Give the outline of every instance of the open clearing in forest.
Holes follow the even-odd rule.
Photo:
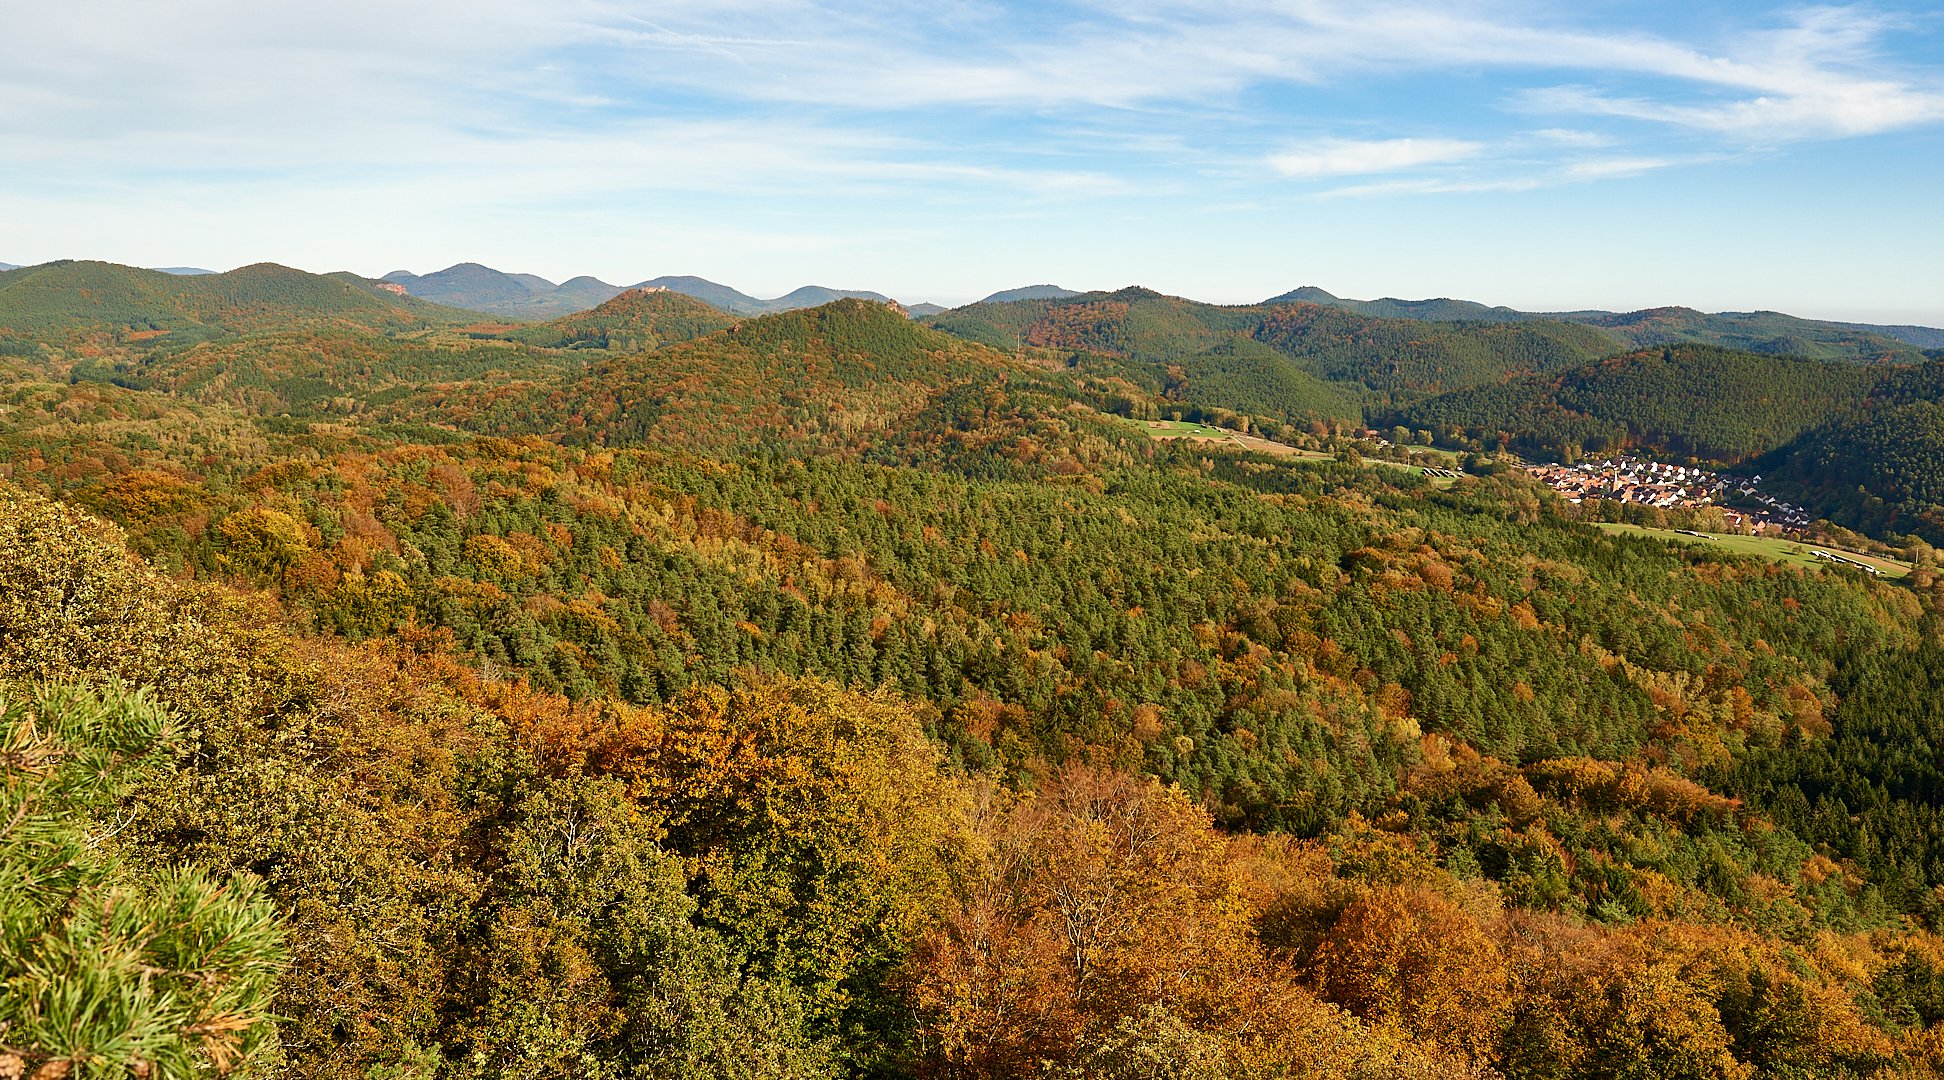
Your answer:
[[[1184,421],[1164,420],[1129,420],[1153,439],[1178,439],[1224,445],[1282,456],[1316,460],[1327,460],[1333,458],[1332,454],[1299,448],[1250,435],[1242,434],[1210,425]]]
[[[1129,420],[1151,437],[1158,439],[1177,439],[1221,445],[1305,460],[1334,460],[1335,454],[1299,448],[1251,435],[1241,434],[1210,425],[1170,420]],[[1365,464],[1422,472],[1422,467],[1365,456]],[[1456,480],[1450,477],[1430,476],[1432,486],[1443,488],[1451,486]]]
[[[1909,564],[1879,556],[1862,554],[1831,546],[1811,544],[1799,540],[1777,537],[1761,537],[1732,534],[1708,534],[1705,538],[1673,530],[1614,523],[1595,523],[1602,531],[1650,536],[1661,539],[1717,548],[1740,554],[1752,555],[1791,565],[1829,568],[1833,563],[1814,557],[1813,551],[1822,550],[1876,566],[1886,578],[1902,578],[1911,570]]]

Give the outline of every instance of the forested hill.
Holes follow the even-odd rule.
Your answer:
[[[692,340],[736,325],[739,318],[692,297],[670,290],[630,289],[590,310],[558,318],[550,322],[516,332],[513,336],[537,344],[559,347],[599,348],[630,352],[650,351],[666,343]]]
[[[1924,358],[1920,347],[1868,328],[1802,319],[1775,312],[1708,314],[1679,306],[1618,314],[1593,314],[1568,316],[1618,333],[1635,344],[1645,346],[1694,342],[1763,353],[1862,363],[1919,362]]]
[[[891,304],[845,298],[824,306],[753,318],[706,337],[669,345],[650,355],[609,354],[591,366],[559,377],[482,395],[463,389],[428,400],[414,416],[493,434],[547,433],[567,440],[617,446],[659,442],[722,453],[764,447],[792,450],[858,448],[891,433],[945,388],[970,381],[987,382],[1032,369],[1009,356],[914,324]],[[650,296],[635,303],[666,311],[672,302]]]
[[[1851,413],[1806,434],[1758,463],[1780,487],[1819,513],[1848,526],[1875,534],[1914,533],[1944,545],[1944,399],[1898,401],[1890,398]]]
[[[1375,300],[1358,300],[1339,297],[1317,286],[1305,286],[1263,301],[1265,305],[1301,303],[1333,307],[1379,318],[1404,318],[1436,322],[1501,322],[1526,321],[1547,317],[1502,306],[1491,306],[1476,302],[1446,298],[1408,300],[1386,297]]]
[[[1513,373],[1552,370],[1614,352],[1620,340],[1600,331],[1576,325],[1538,321],[1514,324],[1449,324],[1369,317],[1308,303],[1220,308],[1133,287],[1117,292],[970,305],[925,320],[939,329],[1007,351],[1029,346],[1104,354],[1159,365],[1207,350],[1226,340],[1243,337],[1275,350],[1312,375],[1340,383],[1351,392],[1420,393],[1493,381]]]
[[[1697,344],[1639,350],[1555,373],[1466,389],[1413,404],[1400,412],[1399,422],[1447,435],[1490,442],[1505,439],[1526,455],[1548,460],[1575,460],[1581,454],[1638,448],[1730,464],[1773,450],[1805,431],[1858,407],[1893,369],[1762,355]]]
[[[1552,379],[1586,326],[1391,342],[1371,320],[1328,308],[1206,309],[1133,291],[1044,308],[1001,350],[925,327],[866,299],[740,321],[655,293],[548,326],[374,327],[264,307],[248,331],[181,348],[115,340],[113,319],[0,355],[0,1076],[487,1080],[510,1076],[672,1080],[1268,1080],[1922,1079],[1944,1071],[1944,588],[1931,550],[1897,581],[1599,530],[1513,469],[1433,482],[1403,462],[1368,464],[1325,424],[1286,446],[1136,422],[1207,395],[1312,399],[1376,392],[1327,366],[1388,357],[1391,374],[1508,371]],[[1931,401],[1936,370],[1888,368],[1868,407]],[[1660,361],[1738,372],[1756,360],[1699,349]]]
[[[58,262],[0,272],[0,344],[19,350],[29,346],[89,343],[97,346],[134,345],[161,347],[242,334],[303,327],[384,331],[460,325],[478,316],[390,292],[352,275],[315,275],[272,264],[258,264],[219,274],[185,276],[98,262]]]
[[[1923,349],[1944,346],[1944,330],[1911,326],[1883,326],[1805,319],[1773,311],[1707,313],[1689,308],[1672,306],[1630,312],[1588,311],[1537,313],[1449,298],[1418,300],[1355,300],[1338,297],[1318,287],[1306,286],[1270,299],[1265,304],[1294,303],[1319,304],[1379,318],[1402,318],[1442,322],[1522,322],[1536,320],[1569,321],[1604,328],[1629,345],[1648,346],[1686,343],[1709,344],[1755,352],[1857,362],[1915,362]]]
[[[1551,374],[1519,377],[1417,401],[1370,419],[1428,431],[1448,445],[1504,446],[1533,459],[1573,461],[1583,455],[1632,450],[1723,465],[1739,465],[1765,476],[1772,487],[1831,521],[1875,536],[1916,535],[1944,544],[1944,362],[1876,366],[1763,355],[1700,345],[1684,345],[1640,350]]]

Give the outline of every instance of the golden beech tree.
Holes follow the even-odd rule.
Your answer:
[[[1473,1065],[1412,1044],[1409,1033],[1372,1028],[1302,986],[1297,972],[1264,948],[1256,930],[1266,911],[1328,870],[1289,845],[1229,840],[1212,828],[1209,817],[1182,792],[1151,780],[1074,764],[1044,780],[1037,792],[1012,799],[989,795],[975,819],[989,843],[979,871],[962,879],[939,922],[921,938],[906,969],[907,990],[920,1012],[923,1067],[927,1075],[957,1078],[1012,1077],[1043,1071],[1059,1076],[1466,1076]]]
[[[908,973],[914,998],[928,1018],[927,1047],[940,1075],[998,1076],[1066,1055],[1087,1028],[1138,1012],[1143,1003],[1163,1001],[1190,1013],[1203,1010],[1228,977],[1241,974],[1256,957],[1247,904],[1224,875],[1221,839],[1210,829],[1208,817],[1178,790],[1112,771],[1074,764],[1042,783],[1040,791],[1006,802],[994,795],[979,817],[990,846],[980,872],[962,883],[938,926],[921,940]]]
[[[1441,1047],[1483,1059],[1490,1058],[1510,1006],[1508,965],[1497,944],[1469,914],[1444,895],[1424,887],[1392,886],[1374,890],[1349,904],[1316,954],[1314,971],[1323,995],[1369,1021],[1395,1023]]]

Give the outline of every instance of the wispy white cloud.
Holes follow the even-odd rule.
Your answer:
[[[1631,29],[1583,29],[1565,12],[1461,0],[1077,0],[1030,9],[980,0],[949,0],[922,8],[876,0],[427,0],[412,4],[359,0],[268,6],[244,0],[75,0],[65,5],[12,5],[0,20],[0,139],[15,160],[60,157],[111,140],[149,141],[165,166],[221,153],[247,167],[310,155],[351,165],[375,165],[465,136],[518,142],[534,127],[626,140],[643,111],[814,110],[805,127],[872,134],[905,130],[938,110],[996,110],[1069,129],[1132,109],[1150,120],[1148,132],[1127,124],[1119,151],[1181,158],[1230,156],[1234,148],[1207,145],[1220,125],[1169,120],[1168,110],[1191,106],[1261,125],[1240,97],[1262,87],[1317,87],[1460,68],[1575,79],[1512,93],[1517,108],[1567,119],[1644,121],[1746,144],[1860,135],[1944,121],[1944,76],[1935,70],[1898,70],[1879,55],[1897,21],[1858,6],[1798,9],[1778,24],[1698,45]],[[1260,152],[1282,176],[1322,176],[1447,163],[1482,137],[1457,118],[1456,130],[1410,138],[1341,138],[1340,146]],[[1022,134],[1001,148],[939,141],[926,162],[943,178],[987,168],[1004,184],[1039,166],[1002,158],[1053,147],[1055,136]],[[1614,133],[1551,126],[1536,135],[1567,149],[1614,145]],[[1097,193],[1103,185],[1059,166],[1043,187]],[[883,163],[925,177],[910,146]],[[722,146],[726,162],[751,156],[732,135]]]
[[[1640,157],[1622,157],[1577,161],[1566,164],[1560,173],[1561,180],[1578,181],[1625,178],[1638,176],[1692,162],[1672,158]]]
[[[1434,178],[1400,179],[1345,185],[1317,192],[1312,197],[1319,201],[1368,198],[1447,194],[1468,194],[1528,191],[1547,185],[1547,180],[1530,176],[1468,179]]]
[[[1555,145],[1584,148],[1599,148],[1613,145],[1615,141],[1614,137],[1606,134],[1566,128],[1549,128],[1534,131],[1529,134],[1532,139]]]
[[[1284,176],[1303,179],[1391,172],[1429,165],[1463,160],[1475,157],[1485,149],[1483,144],[1471,141],[1448,139],[1398,138],[1362,141],[1331,139],[1270,155],[1268,162],[1272,169]]]
[[[1636,96],[1609,95],[1581,87],[1552,87],[1522,93],[1522,104],[1533,111],[1615,117],[1656,122],[1713,133],[1752,143],[1772,143],[1814,138],[1837,138],[1869,135],[1944,121],[1944,93],[1929,92],[1894,83],[1859,81],[1800,87],[1796,92],[1691,104],[1682,104]]]
[[[1636,31],[1575,29],[1555,15],[1509,22],[1502,5],[1332,0],[1179,3],[1159,0],[1120,0],[1058,7],[1045,32],[1016,32],[1016,11],[981,5],[947,6],[959,32],[927,35],[928,14],[901,10],[896,17],[907,32],[885,33],[885,9],[795,2],[743,6],[734,13],[677,3],[657,17],[652,31],[595,24],[586,32],[622,47],[656,50],[653,80],[710,87],[749,99],[874,109],[918,109],[940,106],[1141,108],[1164,102],[1227,96],[1261,84],[1324,84],[1351,77],[1476,67],[1531,72],[1563,71],[1662,79],[1667,98],[1610,96],[1584,90],[1526,95],[1526,104],[1568,113],[1630,117],[1772,139],[1853,135],[1936,121],[1944,107],[1944,86],[1935,72],[1891,73],[1879,62],[1877,47],[1899,24],[1867,8],[1829,7],[1798,10],[1779,28],[1750,30],[1708,47]],[[723,85],[723,58],[731,58],[743,76]],[[1696,92],[1720,99],[1701,106],[1685,102]]]
[[[1716,158],[1699,155],[1686,157],[1622,157],[1584,158],[1544,165],[1530,163],[1494,174],[1405,178],[1335,186],[1313,193],[1313,198],[1325,200],[1395,196],[1521,192],[1573,184],[1634,177]]]

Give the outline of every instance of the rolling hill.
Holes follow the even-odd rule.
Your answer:
[[[1855,364],[1766,355],[1705,345],[1684,344],[1636,351],[1563,370],[1464,389],[1419,402],[1401,410],[1398,421],[1410,427],[1490,442],[1507,434],[1513,446],[1539,458],[1574,460],[1581,453],[1638,448],[1725,463],[1742,461],[1774,449],[1864,403],[1886,371]]]
[[[1277,350],[1249,338],[1233,336],[1195,354],[1179,358],[1167,367],[1167,395],[1185,402],[1225,409],[1244,415],[1338,420],[1360,425],[1364,417],[1357,395],[1352,387],[1322,379]]]
[[[1910,513],[1935,515],[1944,505],[1944,402],[1913,402],[1860,410],[1809,433],[1774,456],[1771,474],[1809,491],[1844,492],[1860,487],[1884,503],[1903,505]],[[1942,517],[1932,524],[1944,524]]]
[[[639,283],[641,288],[659,288],[693,297],[721,310],[742,315],[763,314],[767,309],[766,302],[729,287],[696,276],[666,275]]]
[[[615,286],[590,276],[576,277],[559,284],[535,275],[506,273],[477,263],[462,263],[431,274],[418,275],[408,271],[393,271],[381,279],[404,287],[410,295],[434,302],[519,319],[542,321],[594,308],[630,288],[662,289],[691,296],[721,310],[738,315],[758,315],[818,306],[843,298],[855,298],[890,303],[892,299],[876,292],[806,285],[774,299],[760,299],[700,277],[675,275],[658,277],[629,286]]]
[[[591,308],[618,294],[621,289],[591,277],[578,277],[559,285],[535,275],[506,273],[477,263],[463,263],[423,276],[406,271],[394,271],[381,279],[404,287],[412,295],[432,302],[516,318],[542,320]]]
[[[1710,314],[1683,307],[1666,307],[1622,314],[1572,313],[1561,317],[1615,331],[1636,346],[1650,346],[1693,342],[1769,354],[1866,363],[1922,361],[1921,351],[1909,343],[1871,330],[1862,330],[1847,325],[1802,319],[1776,312],[1727,312]]]
[[[100,262],[64,261],[0,272],[0,340],[71,344],[85,340],[99,346],[129,345],[156,348],[268,330],[308,326],[384,332],[463,324],[473,315],[390,292],[354,276],[315,275],[266,262],[219,274],[185,276]]]
[[[1306,286],[1270,299],[1264,304],[1305,303],[1332,307],[1380,318],[1407,318],[1435,322],[1518,322],[1549,320],[1583,323],[1610,331],[1618,346],[1642,347],[1683,343],[1710,344],[1747,351],[1857,362],[1915,362],[1922,359],[1919,349],[1944,346],[1944,330],[1808,320],[1772,311],[1707,313],[1684,307],[1665,307],[1622,313],[1595,310],[1549,313],[1537,313],[1446,298],[1419,300],[1340,298],[1316,286]]]
[[[1804,434],[1755,463],[1776,486],[1835,522],[1879,536],[1891,532],[1920,534],[1934,544],[1944,544],[1944,360],[1894,373],[1875,388],[1866,404]]]
[[[652,442],[733,454],[757,448],[849,447],[884,434],[947,387],[969,380],[985,382],[1028,370],[1008,357],[911,322],[893,305],[846,297],[822,306],[762,316],[641,356],[610,354],[586,369],[489,395],[465,394],[428,400],[422,418],[494,434],[548,432],[569,442],[621,446]],[[712,321],[706,308],[687,308],[677,315],[669,294],[647,293],[624,296],[628,311],[590,321],[587,333],[608,333],[639,315],[658,326],[681,319],[698,328]]]
[[[1002,303],[1019,300],[1033,300],[1062,299],[1079,295],[1076,291],[1049,284],[1040,284],[995,292],[978,302],[983,304]]]
[[[1340,298],[1317,286],[1305,286],[1263,301],[1265,305],[1305,303],[1338,308],[1378,318],[1407,318],[1432,322],[1470,321],[1481,322],[1525,321],[1547,317],[1498,306],[1489,306],[1475,302],[1445,298],[1418,300],[1402,300],[1388,297],[1368,301]]]
[[[890,298],[876,292],[833,289],[821,286],[804,286],[780,297],[767,300],[754,297],[727,286],[694,276],[664,276],[639,283],[637,287],[662,288],[694,297],[722,310],[741,315],[759,315],[819,306],[841,298],[854,298],[894,304]]]
[[[1615,339],[1603,332],[1576,324],[1539,320],[1510,323],[1458,324],[1379,318],[1314,304],[1284,303],[1235,307],[1208,305],[1137,287],[1113,292],[970,305],[925,320],[940,329],[1008,352],[1030,347],[1122,357],[1147,365],[1165,366],[1240,337],[1269,348],[1314,378],[1341,384],[1338,394],[1416,395],[1495,381],[1511,374],[1558,369],[1615,351]],[[1221,357],[1230,372],[1263,353],[1246,351]]]
[[[598,348],[630,352],[651,351],[665,344],[696,338],[735,326],[738,318],[691,296],[662,289],[629,289],[591,309],[564,316],[534,327],[524,327],[510,335],[514,339],[555,347]]]
[[[1924,350],[1931,351],[1944,349],[1944,329],[1919,325],[1899,324],[1885,325],[1854,323],[1837,324],[1857,330],[1887,336],[1907,343]]]

